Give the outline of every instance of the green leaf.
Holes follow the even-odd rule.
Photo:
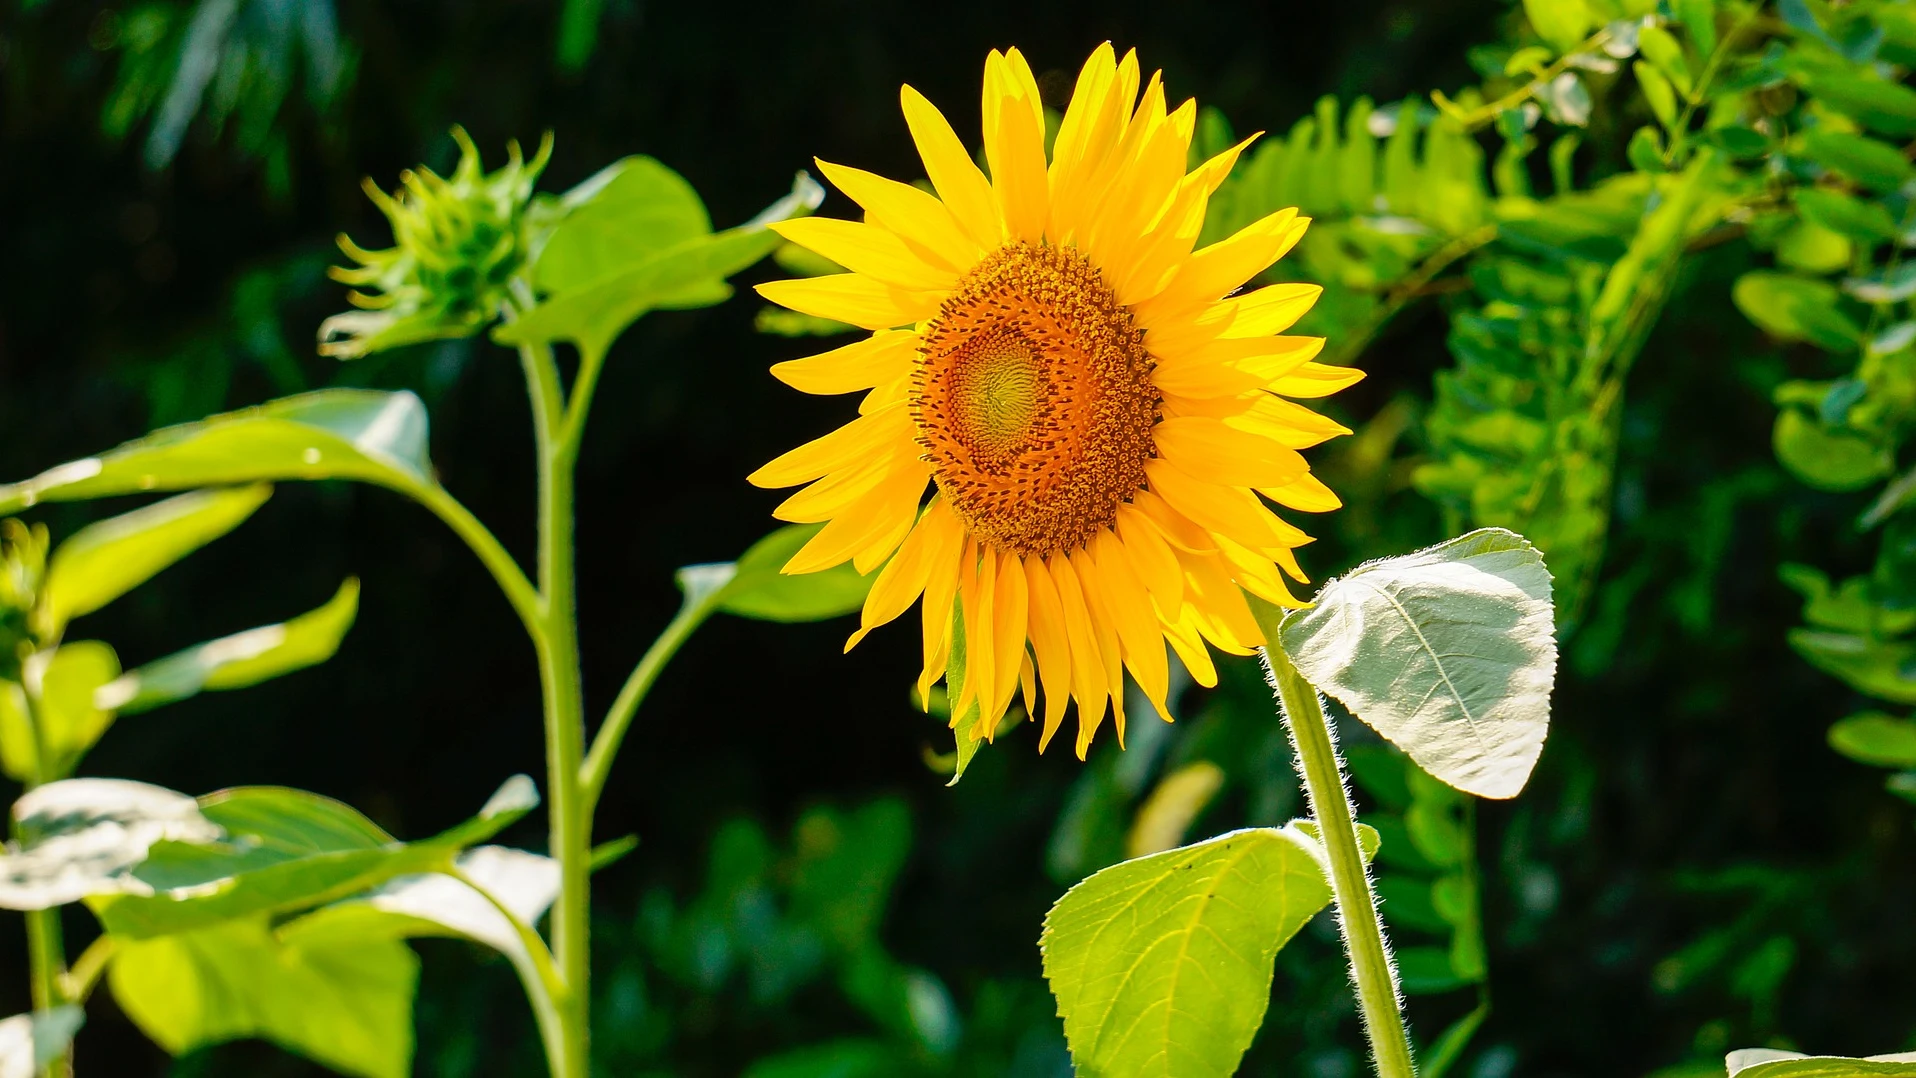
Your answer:
[[[791,193],[746,224],[730,230],[691,236],[621,268],[551,295],[515,321],[497,326],[493,338],[506,345],[530,345],[569,340],[585,355],[603,356],[623,329],[650,310],[704,306],[724,300],[731,292],[724,279],[760,260],[782,241],[767,227],[770,223],[809,213],[823,199],[822,189],[807,175],[800,172]],[[562,280],[586,272],[577,267],[587,260],[581,255],[568,262]],[[599,259],[591,264],[601,266],[610,263]]]
[[[982,714],[982,704],[974,698],[961,715],[949,717],[955,741],[954,773],[947,786],[956,786],[984,740],[977,730]],[[954,703],[962,697],[968,669],[968,652],[961,599],[954,599],[945,678],[947,701]]]
[[[411,393],[330,388],[155,431],[101,455],[57,466],[30,480],[0,488],[0,514],[13,513],[41,501],[66,501],[142,492],[278,480],[355,479],[413,493],[434,485],[427,453],[427,416],[422,402]]]
[[[456,861],[457,870],[480,889],[452,876],[436,873],[401,876],[365,895],[322,907],[293,921],[300,939],[312,943],[330,939],[409,938],[425,936],[459,937],[482,943],[502,953],[523,969],[532,970],[532,956],[514,926],[493,903],[505,906],[524,925],[535,925],[559,894],[560,880],[557,862],[540,855],[498,846],[481,846],[466,851]]]
[[[1632,70],[1653,113],[1664,128],[1674,130],[1677,123],[1677,104],[1676,93],[1667,76],[1651,64],[1641,60],[1632,62]]]
[[[50,1010],[12,1016],[0,1021],[0,1078],[33,1078],[65,1051],[84,1021],[84,1013],[79,1006],[63,1005]]]
[[[1779,461],[1803,482],[1820,490],[1844,492],[1864,489],[1890,473],[1894,462],[1881,445],[1844,430],[1832,429],[1797,407],[1785,407],[1779,411],[1773,434],[1773,447]]]
[[[405,944],[391,939],[346,940],[333,935],[306,945],[294,927],[275,933],[262,916],[149,940],[120,938],[107,976],[117,1003],[147,1036],[174,1055],[236,1039],[260,1037],[341,1072],[365,1078],[404,1078],[412,1073],[412,1002],[418,976],[418,960]]]
[[[754,1061],[743,1073],[742,1078],[886,1078],[910,1072],[910,1063],[901,1057],[900,1050],[880,1040],[872,1038],[847,1038],[825,1043],[794,1049]]]
[[[99,641],[82,641],[63,645],[54,650],[36,653],[24,664],[23,675],[28,693],[33,697],[41,734],[51,758],[46,771],[53,776],[67,776],[112,723],[114,715],[111,709],[102,707],[95,698],[98,691],[120,674],[120,662],[111,647]]]
[[[1290,613],[1283,623],[1282,644],[1300,673],[1409,755],[1427,774],[1480,797],[1509,798],[1521,791],[1541,751],[1547,728],[1557,655],[1549,573],[1539,552],[1518,534],[1489,527],[1410,555],[1367,563],[1320,589],[1313,608]]]
[[[1678,91],[1687,97],[1691,92],[1693,84],[1692,76],[1681,46],[1674,36],[1660,26],[1653,24],[1642,26],[1639,30],[1639,49],[1642,56],[1653,64],[1668,77]]]
[[[1317,843],[1294,827],[1243,830],[1104,869],[1071,888],[1048,912],[1041,941],[1045,974],[1058,1001],[1073,1061],[1080,1074],[1112,1078],[1149,1075],[1201,1078],[1234,1074],[1270,1002],[1273,957],[1331,898]]]
[[[1864,186],[1882,193],[1893,192],[1912,179],[1916,179],[1916,170],[1897,148],[1881,141],[1850,133],[1817,129],[1803,135],[1803,150],[1809,158],[1846,176]]]
[[[1700,58],[1707,59],[1715,50],[1717,43],[1714,0],[1674,0],[1673,9],[1694,43]]]
[[[862,606],[876,575],[862,576],[848,563],[815,573],[785,575],[781,569],[823,526],[816,524],[783,526],[752,545],[735,564],[735,571],[717,594],[717,608],[737,616],[779,622],[804,622],[828,619],[855,612]]]
[[[1836,287],[1823,280],[1767,271],[1751,271],[1738,278],[1732,289],[1733,303],[1756,325],[1772,336],[1786,341],[1809,340],[1833,352],[1853,349],[1862,336],[1862,329],[1837,309],[1839,295]]]
[[[40,616],[46,621],[45,635],[56,636],[69,620],[101,608],[195,550],[237,527],[271,496],[271,487],[263,484],[239,488],[199,491],[172,498],[83,528],[53,551],[45,581]]]
[[[1810,89],[1824,104],[1848,115],[1872,130],[1891,136],[1905,136],[1916,134],[1916,91],[1897,83],[1840,74],[1818,73],[1805,79]]]
[[[1853,760],[1875,766],[1903,769],[1916,767],[1916,722],[1871,711],[1849,716],[1833,725],[1828,732],[1829,745],[1837,752]]]
[[[45,784],[21,796],[11,809],[18,838],[0,853],[0,908],[23,910],[43,909],[142,885],[130,875],[154,844],[164,841],[213,841],[220,837],[220,829],[202,815],[196,799],[149,784],[113,779],[72,779]]]
[[[312,793],[277,787],[249,787],[222,791],[199,800],[204,818],[220,829],[217,838],[155,843],[130,875],[140,886],[94,899],[94,910],[111,933],[141,939],[263,913],[276,914],[323,905],[375,887],[399,876],[438,870],[450,865],[461,847],[486,840],[528,812],[539,800],[530,779],[517,775],[502,786],[476,817],[431,839],[411,844],[398,842],[347,805]]]
[[[97,707],[133,715],[207,691],[227,690],[245,687],[321,663],[332,657],[356,617],[359,586],[357,578],[348,578],[325,605],[283,623],[258,627],[189,648],[129,672],[101,687],[93,699]]]
[[[1862,200],[1834,191],[1819,189],[1802,189],[1795,192],[1795,204],[1806,220],[1870,245],[1895,239],[1898,233],[1895,221],[1881,204]]]
[[[1818,1056],[1812,1057],[1797,1053],[1770,1049],[1743,1049],[1731,1053],[1725,1058],[1729,1078],[1865,1078],[1870,1075],[1885,1078],[1916,1078],[1916,1052],[1858,1058]]]
[[[1845,682],[1866,695],[1901,704],[1916,704],[1916,679],[1905,677],[1905,672],[1916,668],[1916,643],[1884,641],[1856,633],[1798,628],[1790,631],[1787,638],[1792,648],[1814,667]]]
[[[1567,52],[1579,45],[1594,21],[1585,0],[1524,0],[1523,6],[1528,20],[1539,36],[1560,53]]]
[[[711,234],[711,222],[697,192],[678,174],[652,157],[630,156],[612,164],[563,197],[566,214],[552,230],[532,266],[532,284],[541,293],[558,293],[586,286],[646,262],[678,244]]]

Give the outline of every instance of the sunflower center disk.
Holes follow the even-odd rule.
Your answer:
[[[1073,248],[1016,243],[993,252],[968,274],[923,332],[912,407],[918,433],[939,489],[973,534],[997,548],[1027,556],[1073,551],[1116,518],[1117,511],[1145,482],[1144,465],[1155,453],[1151,432],[1162,400],[1150,377],[1152,363],[1129,309],[1120,304],[1098,271]]]

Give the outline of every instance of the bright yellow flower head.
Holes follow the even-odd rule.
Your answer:
[[[1313,363],[1322,339],[1282,335],[1316,300],[1317,286],[1283,283],[1232,296],[1297,242],[1308,221],[1286,209],[1195,252],[1207,204],[1249,139],[1186,173],[1196,102],[1168,111],[1158,74],[1139,93],[1139,63],[1103,45],[1086,62],[1046,162],[1043,110],[1030,68],[1016,49],[988,56],[982,102],[987,179],[937,109],[908,85],[901,90],[904,114],[936,195],[858,170],[819,162],[827,178],[865,210],[864,222],[808,218],[773,225],[781,234],[853,272],[759,286],[773,303],[874,331],[856,344],[772,368],[783,381],[809,394],[868,391],[854,421],[763,466],[750,479],[763,488],[810,484],[778,507],[781,520],[828,523],[785,567],[797,574],[851,561],[863,573],[883,565],[849,646],[923,597],[923,697],[945,670],[956,609],[967,642],[967,675],[951,715],[982,707],[975,736],[989,736],[1021,685],[1028,710],[1043,684],[1043,748],[1076,697],[1081,758],[1110,704],[1122,740],[1124,669],[1167,720],[1167,641],[1201,684],[1216,684],[1206,644],[1241,655],[1263,642],[1240,589],[1297,607],[1277,567],[1303,582],[1293,549],[1311,540],[1272,512],[1262,499],[1310,513],[1340,506],[1297,451],[1349,430],[1287,399],[1323,397],[1360,379],[1359,371]]]

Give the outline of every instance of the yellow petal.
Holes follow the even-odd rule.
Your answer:
[[[1137,309],[1138,320],[1147,325],[1179,315],[1222,298],[1277,261],[1301,236],[1309,219],[1297,217],[1295,209],[1285,209],[1269,215],[1232,236],[1196,252],[1187,260],[1170,286]]]
[[[802,392],[818,395],[840,394],[871,388],[908,374],[917,357],[918,334],[908,331],[882,330],[861,341],[817,355],[779,363],[770,368],[772,374],[786,384]]]
[[[774,303],[794,310],[875,330],[911,324],[934,315],[943,296],[938,293],[910,292],[857,273],[846,273],[810,278],[768,282],[755,286],[760,295]]]
[[[1136,493],[1131,504],[1151,522],[1172,547],[1196,554],[1215,554],[1216,544],[1207,533],[1189,518],[1178,512],[1153,491],[1146,489]]]
[[[1194,478],[1222,485],[1256,487],[1279,487],[1308,472],[1308,466],[1300,454],[1259,435],[1233,427],[1220,420],[1202,417],[1165,418],[1152,429],[1159,456]]]
[[[867,494],[892,474],[894,463],[902,455],[909,461],[909,455],[894,453],[870,458],[834,472],[814,482],[785,500],[772,512],[775,518],[794,523],[812,523],[831,519],[844,511],[853,503]],[[909,448],[911,443],[902,443]]]
[[[1123,121],[1114,95],[1117,75],[1114,50],[1108,41],[1097,48],[1083,66],[1053,143],[1049,176],[1051,192],[1051,214],[1046,233],[1053,243],[1065,243],[1078,223],[1077,200],[1087,178],[1115,143]]]
[[[1212,484],[1197,480],[1160,459],[1147,462],[1146,472],[1149,485],[1173,507],[1219,539],[1227,537],[1255,550],[1264,551],[1303,544],[1309,538],[1271,514],[1251,492],[1242,488]]]
[[[907,291],[947,292],[955,285],[958,275],[952,269],[930,264],[909,248],[897,234],[872,224],[819,217],[804,217],[773,223],[769,227],[789,241],[814,252],[852,271]]]
[[[1363,379],[1366,373],[1354,368],[1311,362],[1301,366],[1275,381],[1267,388],[1280,396],[1304,399],[1321,398],[1341,390]]]
[[[1273,562],[1226,538],[1220,538],[1220,551],[1230,564],[1236,581],[1244,588],[1274,604],[1287,608],[1300,608],[1309,604],[1293,596]]]
[[[892,231],[921,255],[952,271],[962,273],[973,267],[985,249],[968,235],[945,205],[933,196],[917,188],[864,171],[817,160],[816,164],[831,182],[865,210],[870,223]]]
[[[955,551],[955,534],[941,522],[950,517],[949,511],[939,514],[940,502],[936,501],[922,516],[874,582],[861,611],[861,627],[846,642],[845,651],[849,652],[872,630],[897,618],[924,592],[934,561]]]
[[[1098,647],[1099,669],[1103,676],[1120,748],[1124,745],[1125,724],[1122,647],[1116,618],[1110,609],[1094,560],[1087,549],[1080,549],[1068,557],[1077,578]],[[1081,713],[1079,736],[1080,757],[1087,751],[1098,724],[1096,720],[1087,729]]]
[[[1162,612],[1174,617],[1183,604],[1183,575],[1170,545],[1149,517],[1133,504],[1120,505],[1115,525],[1124,550]]]
[[[1307,473],[1280,487],[1260,488],[1259,492],[1277,503],[1296,510],[1315,513],[1332,511],[1341,507],[1342,503],[1336,494],[1313,475]]]
[[[993,617],[991,607],[995,591],[997,558],[989,548],[981,548],[974,560],[969,551],[961,564],[960,577],[960,597],[966,636],[965,644],[966,666],[959,700],[952,704],[951,720],[955,726],[972,703],[977,703],[982,712],[972,740],[980,740],[988,727],[990,699],[995,685]]]
[[[1060,554],[1047,559],[1047,569],[1056,586],[1070,646],[1072,669],[1072,692],[1077,702],[1079,733],[1077,741],[1077,755],[1083,760],[1093,731],[1102,720],[1106,705],[1107,685],[1098,633],[1092,621],[1076,572],[1067,556]]]
[[[1196,683],[1207,688],[1215,687],[1217,683],[1217,672],[1206,647],[1196,627],[1195,612],[1191,616],[1165,628],[1165,636]]]
[[[1312,307],[1323,291],[1320,285],[1300,283],[1281,283],[1269,285],[1226,301],[1231,306],[1232,318],[1225,335],[1235,337],[1258,337],[1286,331]]]
[[[965,149],[943,114],[917,90],[908,85],[901,87],[901,106],[913,139],[930,180],[947,209],[970,237],[983,248],[994,248],[1002,242],[1003,226],[990,184]]]
[[[902,440],[912,440],[914,427],[910,412],[902,404],[862,416],[826,435],[791,450],[763,466],[748,476],[748,482],[762,488],[779,488],[803,484],[867,458]]]
[[[986,735],[989,741],[995,732],[996,720],[1005,713],[1016,688],[1025,650],[1028,621],[1028,582],[1017,555],[1006,552],[1001,555],[987,554],[987,558],[998,557],[991,613],[993,649],[992,666],[995,682],[990,696],[991,708],[987,716]]]
[[[903,540],[917,514],[918,501],[929,478],[929,467],[900,467],[876,487],[833,519],[788,561],[781,571],[788,574],[812,573],[851,560],[867,562],[857,567],[861,573],[870,571]]]
[[[988,128],[985,149],[992,176],[992,184],[1008,237],[1035,244],[1042,239],[1048,208],[1048,184],[1044,161],[1042,112],[1034,113],[1024,98],[1014,95],[1004,61],[997,63],[995,80],[988,67],[986,107],[996,112],[997,122]]]
[[[1042,753],[1062,722],[1071,693],[1072,673],[1071,646],[1057,589],[1043,560],[1035,557],[1025,560],[1029,616],[1029,635],[1036,659],[1045,699],[1045,715],[1038,749]]]
[[[1351,429],[1304,406],[1268,393],[1258,395],[1251,409],[1232,419],[1233,424],[1263,435],[1293,449],[1309,448],[1333,437],[1351,434]]]
[[[1101,593],[1112,616],[1122,645],[1125,665],[1161,717],[1173,722],[1168,705],[1168,667],[1165,642],[1148,593],[1119,539],[1107,529],[1100,529],[1089,546],[1103,587]]]
[[[925,522],[941,528],[951,528],[952,535],[945,537],[946,556],[929,560],[928,576],[921,608],[923,670],[918,685],[919,699],[927,702],[930,686],[945,675],[949,637],[954,618],[954,605],[959,583],[961,561],[969,553],[970,545],[949,508],[940,509],[944,499],[935,496]]]

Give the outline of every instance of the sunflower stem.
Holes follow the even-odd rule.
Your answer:
[[[1246,596],[1267,642],[1262,650],[1270,680],[1280,696],[1282,717],[1289,731],[1309,802],[1329,863],[1334,900],[1366,1034],[1378,1078],[1414,1078],[1415,1069],[1397,988],[1397,978],[1377,910],[1377,901],[1360,846],[1355,815],[1344,779],[1343,765],[1316,689],[1298,672],[1281,647],[1279,632],[1283,611],[1254,596]]]
[[[590,997],[589,925],[590,821],[580,777],[584,740],[576,614],[574,469],[577,447],[561,435],[565,405],[557,367],[549,347],[538,345],[520,349],[533,416],[538,470],[538,559],[539,615],[534,636],[541,674],[547,747],[549,814],[549,853],[559,864],[562,886],[552,914],[553,948],[564,990],[556,1001],[557,1035],[547,1039],[548,1063],[553,1078],[588,1078]]]
[[[63,985],[66,974],[66,955],[59,908],[25,911],[31,986],[32,1009],[36,1012],[47,1012],[69,1001]],[[52,768],[52,748],[33,697],[27,696],[27,717],[34,744],[34,761],[31,775],[25,785],[28,791],[64,777]],[[37,1073],[40,1078],[71,1078],[73,1072],[71,1048],[65,1047]]]

